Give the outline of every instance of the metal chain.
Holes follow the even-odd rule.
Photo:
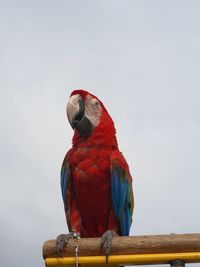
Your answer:
[[[78,255],[79,249],[77,241],[80,237],[80,234],[78,232],[74,231],[73,232],[73,236],[74,246],[73,244],[75,256],[75,267],[79,267],[78,260]]]

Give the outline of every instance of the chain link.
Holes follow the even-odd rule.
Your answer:
[[[80,237],[80,234],[78,232],[74,231],[72,231],[73,235],[73,239],[74,243],[73,248],[74,246],[75,260],[75,267],[79,267],[78,260],[78,255],[79,249],[77,241]]]

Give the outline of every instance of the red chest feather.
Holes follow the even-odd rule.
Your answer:
[[[72,167],[72,174],[76,193],[84,193],[82,192],[93,194],[95,193],[98,194],[99,188],[96,187],[100,186],[103,187],[110,183],[110,164],[109,160],[112,149],[91,148],[79,147],[74,152],[70,159]]]
[[[73,153],[70,158],[70,162],[72,167],[72,173],[73,185],[76,197],[77,203],[83,222],[86,226],[88,218],[94,225],[102,225],[102,223],[106,225],[106,218],[108,218],[108,214],[110,209],[111,203],[110,173],[110,154],[113,152],[111,147],[104,148],[98,147],[89,148],[82,147],[78,147]]]

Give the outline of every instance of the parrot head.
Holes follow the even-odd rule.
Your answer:
[[[74,90],[71,94],[67,106],[66,111],[68,120],[71,126],[81,137],[86,138],[90,137],[98,127],[105,130],[106,127],[108,131],[111,126],[115,133],[114,124],[106,109],[101,101],[95,96],[88,92],[84,90]],[[103,127],[101,126],[103,122]]]

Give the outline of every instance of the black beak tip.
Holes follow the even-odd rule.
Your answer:
[[[73,130],[77,128],[78,126],[78,121],[76,120],[74,120],[72,124],[73,125],[71,125]]]
[[[91,123],[88,118],[87,119],[84,115],[80,120],[75,119],[72,124],[72,128],[77,130],[82,137],[86,137],[90,136],[91,132],[92,134],[93,128],[93,127]]]

